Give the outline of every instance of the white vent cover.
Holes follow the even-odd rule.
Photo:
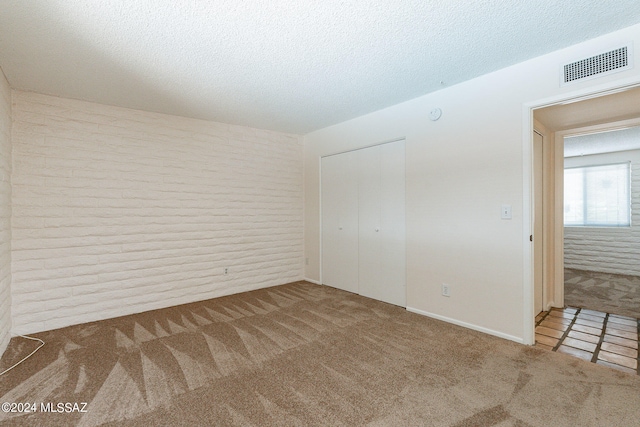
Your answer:
[[[564,85],[590,78],[598,77],[616,72],[622,71],[632,67],[631,58],[631,44],[588,58],[573,62],[562,66],[561,85]]]

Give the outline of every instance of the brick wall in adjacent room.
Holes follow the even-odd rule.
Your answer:
[[[3,353],[11,337],[11,89],[1,69],[0,71],[0,355]]]
[[[13,261],[12,310],[15,333],[41,331],[295,281],[303,278],[303,190],[302,148],[300,136],[152,113],[22,92],[13,92],[13,200],[12,251]]]
[[[629,275],[640,276],[640,150],[627,151],[603,154],[582,156],[565,159],[565,167],[630,162],[631,176],[631,227],[564,227],[564,245],[565,267],[575,269]]]

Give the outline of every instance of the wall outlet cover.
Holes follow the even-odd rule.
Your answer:
[[[451,290],[449,285],[443,283],[442,286],[442,295],[448,297],[452,296],[451,295]]]

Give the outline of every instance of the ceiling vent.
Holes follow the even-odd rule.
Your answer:
[[[566,85],[578,81],[602,76],[632,68],[632,44],[628,45],[588,58],[573,62],[562,66],[562,71],[561,85]]]

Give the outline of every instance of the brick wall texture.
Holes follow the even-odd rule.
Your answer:
[[[615,163],[631,161],[631,227],[564,227],[564,238],[565,268],[629,275],[640,276],[640,150],[585,156],[565,159],[565,167]]]
[[[14,333],[29,333],[195,301],[299,280],[303,278],[303,171],[301,136],[119,108],[25,92],[13,91],[13,138],[12,311]]]
[[[0,71],[0,355],[4,352],[11,335],[11,205],[11,90],[1,70]]]

